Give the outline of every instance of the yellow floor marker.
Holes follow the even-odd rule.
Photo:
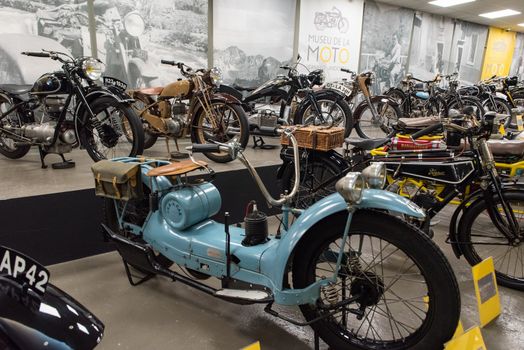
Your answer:
[[[261,350],[260,342],[258,341],[241,349],[242,350]]]
[[[486,325],[499,315],[501,311],[500,298],[496,281],[494,269],[494,265],[492,257],[489,257],[477,265],[473,266],[472,271],[476,297],[477,299],[481,328]]]
[[[480,328],[476,326],[470,329],[462,335],[456,338],[454,338],[445,344],[444,350],[487,350],[482,335]]]

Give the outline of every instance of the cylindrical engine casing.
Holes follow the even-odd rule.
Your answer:
[[[54,136],[56,126],[56,122],[49,122],[41,124],[29,124],[22,126],[22,135],[28,138],[35,139],[39,142],[51,142]]]
[[[221,197],[217,188],[211,183],[206,182],[198,185],[189,185],[167,194],[161,199],[161,212],[167,223],[173,228],[179,230],[183,230],[216,214],[220,210],[221,204]]]

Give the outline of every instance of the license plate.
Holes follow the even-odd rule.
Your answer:
[[[352,92],[351,89],[350,89],[342,84],[336,83],[328,83],[324,86],[328,89],[330,89],[335,90],[340,92],[346,96],[350,96]]]
[[[127,86],[127,84],[123,82],[118,79],[110,77],[103,77],[103,81],[104,85],[109,86],[114,86],[119,88],[123,90],[126,90]]]
[[[46,268],[30,258],[14,250],[1,246],[0,247],[0,274],[3,276],[8,276],[22,285],[26,285],[38,294],[42,295],[45,293],[50,274]]]

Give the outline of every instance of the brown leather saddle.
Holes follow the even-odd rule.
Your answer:
[[[207,163],[203,161],[192,161],[191,159],[187,159],[179,162],[175,162],[158,167],[151,170],[146,175],[150,177],[163,176],[173,176],[182,175],[199,169],[203,169],[207,168]]]

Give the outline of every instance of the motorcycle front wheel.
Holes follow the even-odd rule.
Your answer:
[[[371,102],[378,116],[378,120],[374,121],[373,113],[370,106],[367,102],[361,102],[361,104],[356,107],[354,116],[355,122],[355,129],[358,135],[362,138],[366,138],[370,139],[388,137],[393,131],[392,126],[397,123],[398,119],[402,117],[402,113],[398,105],[388,100],[387,102],[383,102],[383,98],[376,98],[374,97]]]
[[[483,200],[471,206],[464,212],[458,237],[460,249],[469,264],[473,266],[491,256],[493,259],[497,281],[502,286],[524,291],[524,192],[511,192],[503,194],[520,226],[518,242],[510,242],[506,236],[494,225],[488,209],[489,204]],[[501,206],[500,198],[496,195],[493,200],[502,220],[504,226],[509,230],[507,226],[508,221]]]
[[[236,138],[244,150],[249,140],[249,128],[246,114],[240,105],[232,104],[226,104],[222,102],[211,102],[210,107],[213,112],[211,116],[206,113],[205,108],[200,108],[192,120],[191,135],[192,142],[199,144],[216,143],[226,143],[231,141]],[[219,163],[225,163],[233,160],[229,154],[224,152],[210,153],[208,152],[203,154],[208,158]]]
[[[464,107],[469,106],[475,107],[477,119],[481,119],[484,114],[484,107],[479,99],[475,97],[468,96],[464,97],[461,97],[460,101],[456,99],[452,99],[447,105],[446,116],[449,115],[450,109],[455,109],[462,113]]]
[[[348,137],[353,127],[353,118],[351,110],[347,102],[336,95],[328,95],[317,99],[319,109],[322,115],[322,119],[319,118],[312,104],[308,101],[302,113],[297,113],[294,118],[294,124],[313,125],[325,125],[343,127],[344,129],[344,137]]]
[[[333,277],[342,246],[341,265],[333,283],[321,289],[316,305],[306,304],[299,306],[305,318],[310,321],[330,313],[332,314],[315,322],[310,325],[332,349],[410,349],[441,350],[445,342],[451,339],[459,321],[460,311],[460,293],[455,276],[449,263],[437,245],[416,228],[383,212],[371,210],[359,210],[354,213],[346,243],[342,241],[343,233],[348,214],[344,211],[334,215],[316,224],[296,248],[293,263],[293,288],[305,288],[316,281]],[[343,304],[348,298],[356,298],[355,302]]]
[[[91,119],[87,111],[83,119],[87,121],[79,131],[80,141],[92,159],[96,161],[118,157],[134,157],[143,153],[144,145],[144,132],[142,124],[132,107],[121,103],[111,97],[100,97],[89,105],[95,117],[100,122],[100,128],[95,128]]]

